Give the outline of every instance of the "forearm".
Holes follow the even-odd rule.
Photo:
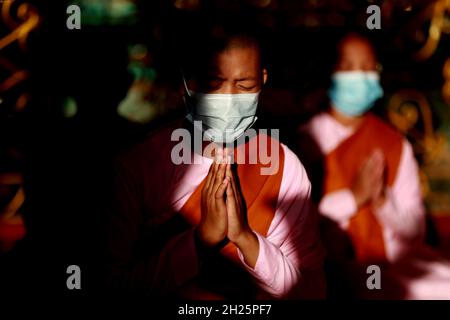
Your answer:
[[[276,298],[297,298],[306,297],[315,298],[324,296],[324,279],[322,270],[323,264],[323,249],[320,242],[317,219],[317,213],[310,200],[310,183],[306,173],[301,164],[288,148],[284,147],[285,155],[285,161],[283,171],[283,177],[277,201],[277,208],[266,235],[253,232],[258,242],[258,250],[249,250],[250,254],[243,252],[246,248],[239,248],[238,253],[243,265],[261,289]],[[317,291],[309,290],[317,285]]]
[[[237,240],[236,240],[235,244],[239,249],[243,257],[246,264],[252,268],[256,268],[255,267],[259,254],[259,244],[258,237],[251,231],[245,233]]]
[[[349,220],[357,211],[357,206],[353,195],[350,189],[342,189],[330,193],[324,196],[321,200],[318,207],[319,213],[324,216],[336,222],[341,226],[346,224]]]
[[[375,212],[378,219],[385,228],[389,229],[395,234],[396,238],[402,238],[408,241],[423,237],[425,230],[425,209],[422,202],[422,197],[420,183],[418,166],[413,153],[412,147],[406,140],[403,144],[402,154],[396,178],[392,186],[385,189],[383,200],[376,205]]]
[[[300,282],[300,271],[296,264],[283,254],[282,250],[267,239],[261,235],[255,233],[258,243],[259,249],[259,253],[254,266],[253,267],[246,262],[243,252],[239,248],[238,254],[246,269],[253,277],[262,289],[271,295],[276,298],[283,298]]]
[[[383,199],[377,203],[374,204],[376,216],[383,226],[389,229],[398,236],[406,240],[411,240],[419,238],[423,235],[424,230],[424,208],[420,200],[412,202],[411,199],[403,199],[404,203],[401,205],[397,203],[396,199],[391,190],[388,189]]]

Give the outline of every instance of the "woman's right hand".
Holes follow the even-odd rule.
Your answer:
[[[357,207],[360,208],[369,202],[379,199],[383,192],[385,187],[385,179],[384,175],[385,169],[385,163],[384,156],[381,150],[375,149],[372,153],[362,165],[359,170],[352,187],[351,190],[354,196]]]

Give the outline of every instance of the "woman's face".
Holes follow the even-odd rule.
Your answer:
[[[338,49],[339,57],[334,70],[337,71],[377,71],[377,60],[372,44],[368,40],[358,36],[354,35],[350,35],[343,39],[340,44]]]

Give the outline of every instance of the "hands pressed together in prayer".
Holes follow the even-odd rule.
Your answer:
[[[381,206],[385,200],[385,168],[386,166],[384,156],[381,150],[377,149],[372,152],[372,153],[362,165],[357,175],[352,187],[352,191],[358,208],[360,208],[368,203],[370,203],[376,207]]]
[[[245,202],[239,186],[239,182],[236,172],[232,170],[231,159],[227,149],[216,149],[215,161],[211,165],[202,190],[201,203],[201,219],[196,229],[197,236],[204,246],[212,248],[226,239],[237,245],[244,257],[245,262],[254,269],[259,252],[259,244],[258,239],[248,224],[247,217],[247,210]]]

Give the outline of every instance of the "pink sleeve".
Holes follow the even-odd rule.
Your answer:
[[[317,214],[312,205],[310,199],[311,186],[305,170],[298,159],[288,148],[283,145],[285,156],[284,170],[278,200],[277,208],[266,238],[256,232],[259,242],[259,255],[254,269],[245,264],[242,253],[238,252],[243,264],[265,291],[278,298],[287,296],[294,297],[323,297],[324,291],[322,268],[324,252],[320,242],[317,220]],[[303,285],[303,291],[308,291],[309,295],[305,294],[293,295],[292,292],[301,291]],[[318,279],[310,286],[305,284],[314,279]]]
[[[405,139],[403,146],[400,162],[396,179],[392,187],[386,190],[386,200],[384,204],[376,210],[377,217],[385,229],[387,244],[391,247],[391,251],[397,251],[406,244],[410,244],[413,240],[422,239],[425,231],[425,210],[422,201],[422,197],[417,163],[414,157],[411,145]]]
[[[321,200],[319,204],[319,211],[321,215],[325,216],[338,223],[342,228],[346,228],[351,217],[355,215],[357,211],[357,206],[354,197],[352,193],[349,189],[342,189],[328,194],[324,196]]]

